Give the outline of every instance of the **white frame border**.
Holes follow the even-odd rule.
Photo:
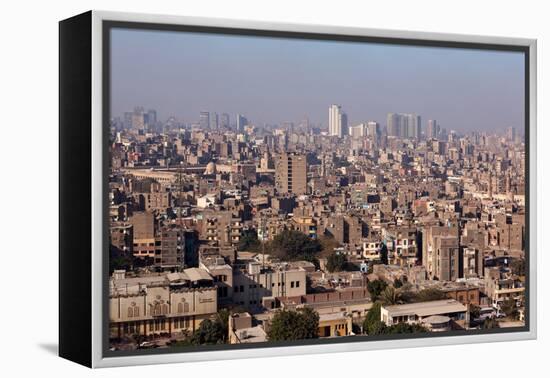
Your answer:
[[[121,366],[250,358],[389,349],[492,342],[536,339],[537,319],[537,296],[536,253],[540,242],[537,237],[537,229],[540,224],[540,215],[537,211],[537,194],[541,182],[537,178],[537,134],[536,121],[537,93],[536,82],[537,70],[536,39],[531,39],[404,31],[318,25],[262,22],[224,19],[99,11],[92,11],[92,262],[92,367],[116,367]],[[389,38],[400,38],[439,41],[529,46],[530,57],[529,78],[530,87],[529,132],[530,137],[529,152],[529,223],[530,227],[529,234],[529,297],[530,331],[520,332],[426,338],[372,341],[331,344],[317,344],[301,346],[267,347],[266,348],[157,354],[115,357],[104,357],[102,352],[103,332],[103,297],[102,270],[103,222],[102,215],[103,185],[102,158],[103,154],[102,75],[102,23],[106,20],[166,24],[175,24],[263,30],[350,35]]]

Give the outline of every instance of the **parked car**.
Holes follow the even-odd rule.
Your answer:
[[[157,348],[158,346],[158,344],[151,342],[147,341],[143,341],[145,342],[140,343],[138,348],[141,349],[146,349]]]
[[[479,313],[479,317],[475,318],[474,321],[478,323],[482,323],[483,322],[487,319],[491,319],[497,317],[497,311],[492,307],[485,307],[480,309]]]

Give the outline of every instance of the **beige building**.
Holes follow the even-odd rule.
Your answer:
[[[465,305],[453,299],[440,300],[415,303],[386,306],[381,306],[381,321],[390,326],[401,323],[416,324],[431,324],[428,328],[432,325],[441,325],[445,323],[442,318],[434,318],[434,316],[446,317],[450,319],[446,323],[452,322],[455,327],[464,327],[467,316],[467,309]]]
[[[217,312],[217,301],[216,288],[213,284],[213,279],[204,269],[190,268],[182,272],[134,277],[125,277],[125,271],[115,271],[109,283],[110,287],[109,304],[110,338],[130,337],[136,334],[145,335],[159,335],[163,334],[176,335],[183,332],[193,332],[203,320],[207,319]]]
[[[243,231],[243,225],[240,217],[231,211],[216,211],[206,210],[202,212],[203,218],[201,224],[201,238],[220,246],[238,245]]]
[[[276,156],[275,167],[275,179],[276,189],[278,193],[292,193],[297,195],[301,195],[307,193],[307,172],[306,157],[303,155],[283,153]]]
[[[506,300],[513,299],[518,307],[524,304],[523,303],[525,292],[525,287],[523,282],[516,276],[510,274],[502,273],[498,267],[485,269],[485,288],[484,286],[485,293],[489,299],[493,307],[500,308],[501,304]]]
[[[254,325],[253,318],[250,314],[245,312],[246,313],[238,313],[230,315],[228,322],[228,340],[230,344],[236,344],[260,342],[267,342],[267,335],[264,329],[261,325]]]
[[[249,262],[246,266],[242,266],[241,269],[234,269],[233,278],[233,301],[235,304],[247,307],[265,307],[269,309],[275,308],[275,297],[298,296],[306,294],[306,270],[301,267],[293,267],[286,263],[274,264],[262,268],[262,264],[258,262]]]
[[[459,250],[458,227],[432,226],[434,227],[427,227],[423,232],[423,251],[422,261],[426,269],[429,279],[435,279],[453,281],[460,277],[459,264],[460,255]]]
[[[228,304],[232,302],[233,290],[233,268],[228,264],[227,264],[222,256],[219,255],[206,258],[200,263],[200,267],[207,270],[213,277],[215,286],[217,287],[218,295],[218,304]]]
[[[154,215],[150,212],[134,212],[129,221],[133,226],[133,252],[135,257],[149,257],[153,258],[155,255],[155,243],[154,220]]]
[[[328,337],[343,336],[347,336],[352,334],[352,316],[345,312],[336,312],[334,313],[319,314],[319,337]]]

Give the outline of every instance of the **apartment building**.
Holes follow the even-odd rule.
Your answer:
[[[109,283],[109,307],[110,337],[114,338],[131,337],[136,334],[143,335],[173,335],[183,332],[191,332],[198,328],[202,321],[209,318],[217,312],[217,293],[216,288],[213,284],[213,279],[204,269],[191,268],[177,273],[166,273],[151,275],[127,277],[124,271],[115,271]]]

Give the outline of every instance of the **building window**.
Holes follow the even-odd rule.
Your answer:
[[[295,282],[293,281],[291,281],[291,288],[294,288],[295,286]]]
[[[300,286],[300,281],[296,281],[296,288],[299,288]]]

